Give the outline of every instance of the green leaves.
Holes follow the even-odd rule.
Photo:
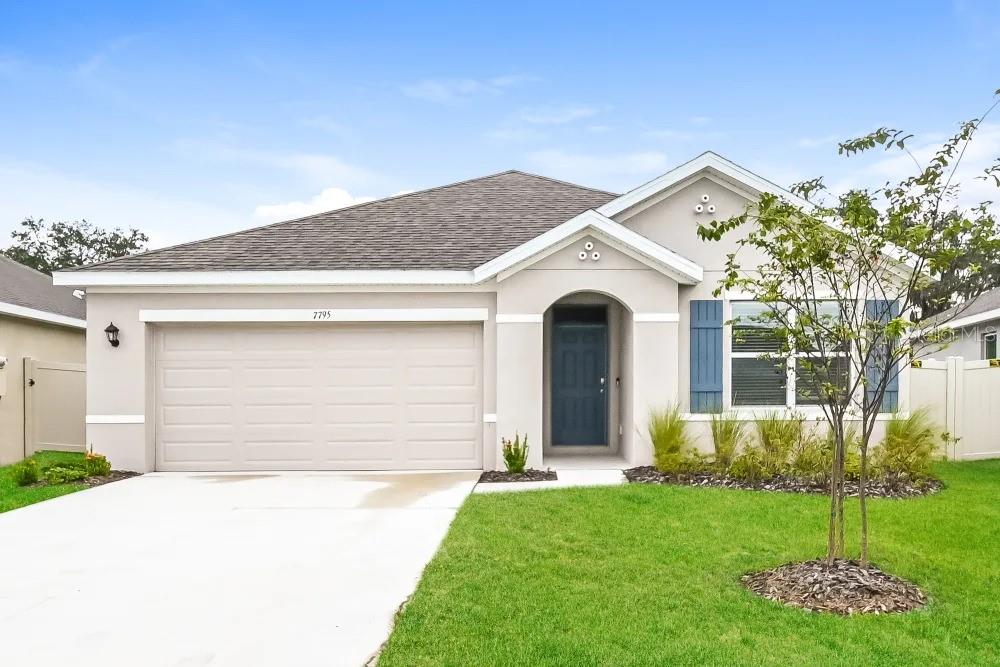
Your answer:
[[[149,239],[147,235],[136,229],[123,230],[119,229],[106,230],[84,220],[79,221],[47,223],[44,219],[36,219],[29,217],[21,221],[21,228],[11,233],[14,243],[2,252],[15,261],[47,274],[64,268],[98,262],[139,252],[145,249]]]

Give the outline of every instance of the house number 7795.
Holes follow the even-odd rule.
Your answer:
[[[332,318],[332,310],[315,310],[313,313],[313,320],[327,320]]]

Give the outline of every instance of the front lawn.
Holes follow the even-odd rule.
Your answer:
[[[932,597],[927,610],[894,616],[837,617],[784,607],[749,593],[738,583],[741,573],[814,557],[824,554],[827,500],[821,496],[650,485],[473,495],[468,499],[400,618],[380,660],[380,665],[664,665],[668,664],[881,665],[1000,665],[1000,461],[939,464],[936,471],[948,486],[938,494],[915,499],[870,501],[874,563],[919,585]]]
[[[11,466],[0,467],[0,513],[87,488],[87,484],[77,483],[72,483],[53,485],[19,487],[11,476]],[[40,467],[59,464],[81,464],[85,455],[81,453],[57,452],[46,451],[36,453],[33,457],[38,463]]]

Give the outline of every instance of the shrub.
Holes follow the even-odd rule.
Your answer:
[[[42,474],[44,481],[48,484],[54,485],[77,481],[86,478],[88,475],[86,469],[82,467],[61,465],[57,465],[46,468]]]
[[[734,416],[721,413],[713,413],[711,417],[711,427],[715,456],[715,463],[723,470],[727,470],[732,464],[737,446],[746,439],[746,424]]]
[[[84,461],[84,466],[88,476],[106,476],[110,474],[111,470],[111,466],[110,462],[104,455],[87,452]]]
[[[803,425],[801,419],[794,415],[790,419],[784,417],[780,412],[771,412],[756,420],[756,428],[763,455],[769,468],[777,474],[786,470],[790,454],[800,441],[803,433]]]
[[[774,477],[775,473],[761,448],[747,445],[741,453],[734,458],[727,473],[732,477],[747,482],[757,482]]]
[[[665,408],[651,411],[648,423],[648,429],[654,450],[654,464],[658,471],[665,473],[679,473],[689,471],[691,461],[690,457],[691,445],[690,437],[687,431],[687,424],[678,406],[672,405]]]
[[[879,447],[873,454],[873,468],[877,475],[905,475],[915,479],[929,476],[931,463],[937,455],[941,429],[937,429],[927,409],[919,409],[910,413],[908,417],[903,417],[896,414],[887,422],[885,435]]]
[[[517,432],[513,441],[502,438],[502,452],[506,467],[508,472],[515,473],[523,473],[526,466],[529,448],[527,434],[522,441]]]
[[[21,461],[15,464],[11,467],[11,474],[13,479],[18,486],[26,486],[38,482],[39,478],[39,468],[37,462],[33,459],[29,458]]]
[[[821,439],[813,430],[803,434],[793,449],[791,456],[790,471],[796,477],[821,482],[825,482],[829,480],[832,465],[834,449],[831,438]]]

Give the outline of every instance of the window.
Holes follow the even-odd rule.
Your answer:
[[[770,310],[766,304],[751,302],[734,302],[732,306],[731,395],[731,405],[736,406],[784,406],[787,400],[787,377],[786,362],[780,359],[760,359],[761,354],[778,352],[782,344],[775,331],[775,323],[766,319]]]
[[[757,302],[732,302],[731,351],[731,406],[774,406],[817,405],[823,400],[814,381],[815,374],[809,372],[809,363],[828,368],[830,382],[847,389],[850,379],[850,365],[846,351],[831,351],[826,357],[818,358],[812,352],[794,351],[789,358],[760,358],[763,354],[779,352],[782,344],[776,333],[777,324],[769,319],[770,306]],[[836,302],[828,301],[817,304],[817,312],[824,326],[833,325],[840,316],[840,308]]]
[[[983,343],[984,359],[997,359],[997,334],[994,330],[993,332],[988,332],[983,335]]]

